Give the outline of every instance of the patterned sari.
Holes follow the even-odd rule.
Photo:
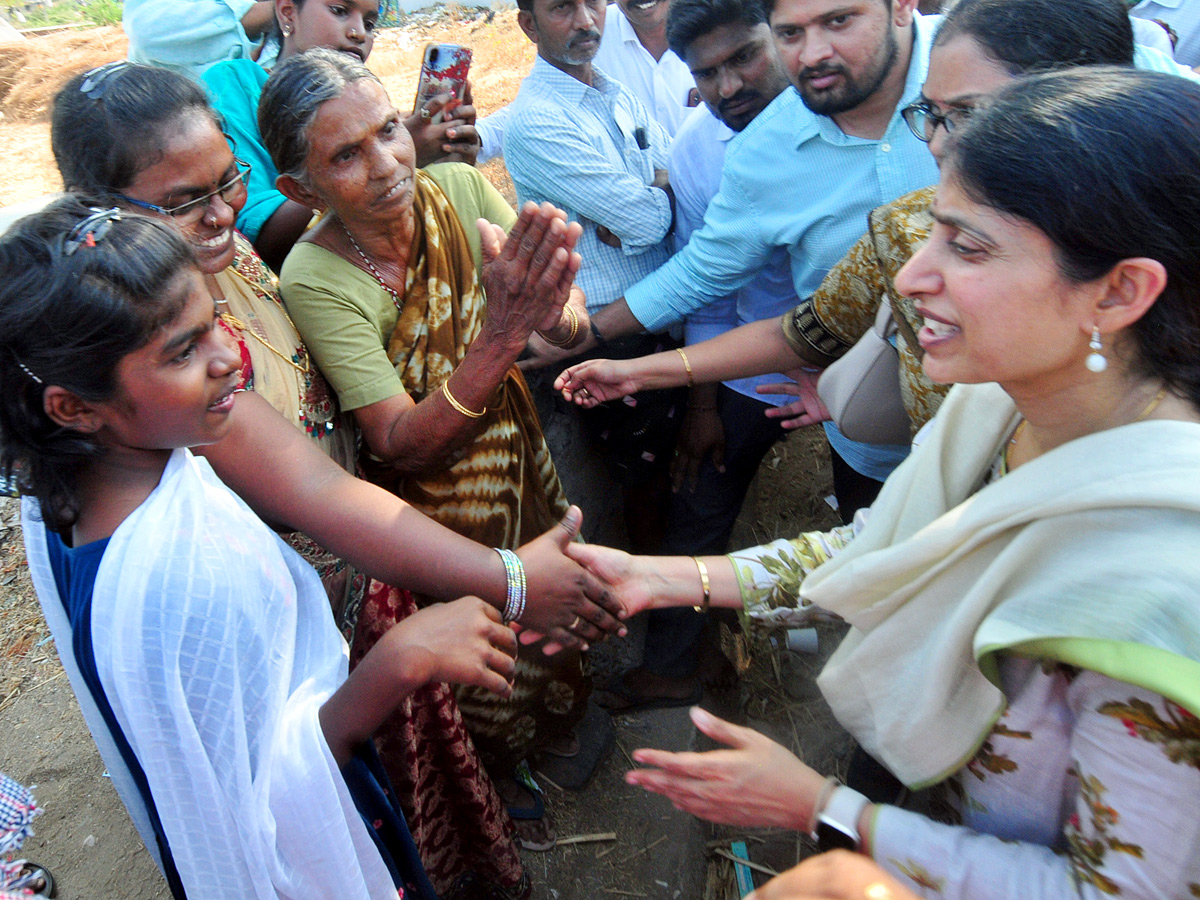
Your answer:
[[[485,545],[513,549],[547,531],[565,512],[568,505],[549,454],[528,388],[517,367],[511,369],[490,397],[475,440],[455,454],[443,471],[407,477],[363,454],[363,468],[371,481],[393,492],[440,523]],[[435,182],[418,171],[415,204],[416,225],[400,316],[386,348],[406,390],[417,402],[441,388],[479,334],[487,308],[465,233],[457,214]],[[563,652],[548,658],[537,644],[521,647],[513,696],[508,701],[476,688],[457,688],[458,710],[444,711],[448,727],[464,720],[481,758],[497,776],[508,776],[520,760],[547,741],[568,733],[583,714],[589,689],[579,652]],[[492,827],[498,800],[490,783],[485,797],[476,793],[472,782],[428,784],[415,764],[424,754],[449,752],[421,739],[417,725],[402,711],[376,735],[382,757],[402,794],[412,790],[417,810],[405,811],[434,884],[444,890],[444,876],[459,860],[439,857],[465,844],[448,814],[457,811],[466,825]],[[397,621],[411,613],[409,592],[374,582],[360,615],[353,651],[356,661]],[[476,862],[476,872],[508,885],[521,867],[514,851],[509,872],[488,873]],[[502,870],[508,861],[494,846],[490,866]],[[469,769],[474,755],[459,755],[457,764]],[[446,691],[443,684],[425,690]],[[432,600],[418,596],[421,606]]]
[[[335,395],[311,359],[296,328],[280,301],[277,279],[243,236],[235,231],[235,256],[232,265],[213,276],[224,299],[219,305],[222,325],[236,340],[242,360],[238,389],[253,390],[307,435],[338,465],[354,474],[358,437],[352,420],[341,413]],[[368,578],[300,531],[284,537],[317,571],[329,597],[335,622],[348,641],[352,635],[356,618],[366,592]]]

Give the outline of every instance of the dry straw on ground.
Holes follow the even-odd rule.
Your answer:
[[[0,109],[6,118],[27,121],[37,121],[47,119],[53,98],[65,83],[76,74],[113,60],[124,58],[129,42],[119,27],[108,27],[78,32],[61,32],[16,43],[0,45]]]

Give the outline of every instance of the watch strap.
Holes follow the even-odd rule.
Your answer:
[[[846,786],[838,786],[832,791],[826,804],[817,817],[817,826],[815,836],[821,851],[839,848],[857,850],[861,845],[861,836],[858,829],[858,822],[863,811],[871,802],[866,796]]]

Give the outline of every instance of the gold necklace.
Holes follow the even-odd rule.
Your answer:
[[[222,320],[241,334],[248,334],[303,375],[307,377],[310,373],[308,353],[305,348],[301,353],[302,364],[298,363],[292,354],[288,354],[280,350],[231,313],[227,311],[221,313]],[[227,269],[243,281],[259,296],[264,292],[247,277],[232,266]],[[283,305],[269,298],[269,302],[275,303],[298,336],[298,331]],[[219,305],[228,306],[228,301],[223,298],[216,301]]]
[[[1136,418],[1126,424],[1133,424],[1144,420],[1155,411],[1167,395],[1167,389],[1164,385],[1143,409]],[[1004,470],[1009,470],[1009,455],[1011,450],[1017,443],[1027,424],[1027,419],[1022,418],[1005,449],[1003,456]]]

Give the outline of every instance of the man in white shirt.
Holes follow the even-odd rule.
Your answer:
[[[628,88],[592,64],[604,34],[608,8],[603,0],[518,0],[518,22],[539,53],[513,104],[504,139],[506,159],[519,201],[551,202],[584,228],[576,248],[584,259],[575,281],[586,295],[588,312],[594,313],[667,260],[674,248],[670,233],[675,209],[665,170],[670,137]],[[535,398],[562,408],[561,415],[543,408],[540,413],[568,495],[580,502],[593,520],[601,517],[589,498],[596,486],[565,453],[573,438],[558,440],[558,428],[583,430],[604,463],[613,484],[605,493],[620,489],[631,547],[643,553],[657,552],[666,520],[667,474],[682,413],[685,390],[646,392],[627,403],[616,402],[593,410],[579,410],[555,400],[551,384],[554,373],[544,373],[530,382]],[[657,337],[635,335],[614,351],[629,357],[644,355],[662,347]]]
[[[692,77],[685,63],[667,47],[665,29],[669,0],[617,0],[608,6],[600,48],[593,61],[601,70],[627,88],[642,104],[672,138],[696,102]],[[483,146],[476,160],[479,165],[503,154],[503,136],[512,108],[507,106],[475,122]]]
[[[1174,59],[1190,67],[1200,66],[1200,0],[1143,0],[1131,10],[1131,16],[1165,22],[1176,32],[1178,40],[1174,49]]]
[[[687,65],[668,45],[666,26],[671,0],[618,0],[608,7],[604,37],[594,62],[600,69],[626,86],[642,103],[673,138],[698,101],[693,79]]]

